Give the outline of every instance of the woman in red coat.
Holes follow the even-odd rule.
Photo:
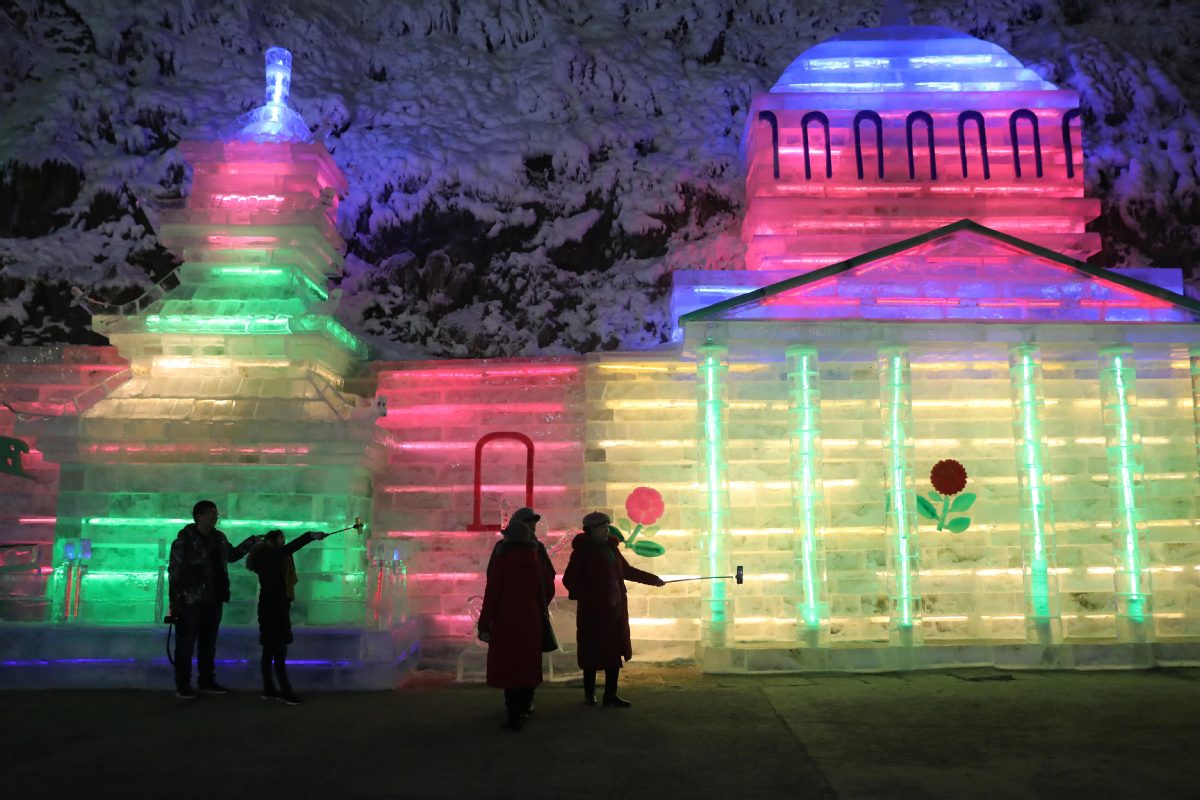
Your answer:
[[[487,660],[487,685],[505,690],[506,730],[520,730],[523,716],[529,712],[536,686],[542,682],[542,658],[547,607],[554,593],[554,575],[546,570],[539,556],[538,543],[531,528],[524,522],[512,520],[504,531],[504,538],[495,549],[487,570],[486,588],[478,625],[479,638],[489,644]]]
[[[601,512],[591,512],[583,518],[583,532],[574,538],[570,560],[562,579],[570,598],[577,601],[577,635],[578,663],[584,674],[585,704],[596,706],[595,689],[597,670],[604,670],[605,676],[603,702],[604,706],[627,707],[631,704],[617,695],[619,672],[623,659],[627,661],[632,657],[626,587],[624,581],[629,580],[652,586],[664,586],[662,578],[630,566],[619,552],[619,540],[609,534],[610,518]]]

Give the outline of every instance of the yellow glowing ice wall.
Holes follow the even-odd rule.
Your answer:
[[[919,518],[913,552],[916,641],[995,640],[1052,641],[1061,629],[1066,639],[1143,640],[1149,636],[1195,636],[1200,630],[1200,549],[1188,346],[1163,343],[1131,348],[1125,359],[1136,357],[1136,400],[1118,413],[1115,389],[1103,394],[1103,347],[1042,343],[1040,372],[1026,372],[1044,398],[1039,413],[1045,446],[1023,450],[1022,394],[1014,388],[1012,352],[1006,345],[944,340],[965,332],[919,326],[907,333],[913,477],[917,493],[928,493],[931,465],[947,457],[961,461],[970,473],[966,491],[977,494],[968,531],[955,534]],[[801,562],[791,556],[804,520],[797,520],[787,426],[796,404],[784,348],[798,348],[819,358],[822,485],[830,522],[820,532],[826,581],[815,593],[828,593],[830,644],[885,641],[906,622],[897,617],[895,531],[884,522],[888,459],[878,387],[890,381],[875,344],[851,339],[871,336],[871,328],[813,329],[806,345],[789,345],[793,332],[731,325],[729,331],[728,483],[731,488],[729,558],[745,566],[746,583],[734,593],[730,647],[759,643],[806,644],[803,607],[788,601],[788,587],[807,580]],[[1111,430],[1119,418],[1137,425],[1146,481],[1122,472],[1121,449],[1130,443]],[[1134,510],[1115,502],[1127,480],[1135,483],[1144,502]],[[1031,496],[1046,510],[1049,500],[1053,497],[1053,517],[1040,519],[1040,538],[1034,543]],[[1152,609],[1152,631],[1129,631],[1139,609]],[[652,599],[645,613],[663,618]],[[1108,397],[1114,411],[1102,410],[1101,397]],[[1049,491],[1031,494],[1031,482]],[[762,358],[777,347],[777,360]]]
[[[199,498],[215,500],[222,515],[219,525],[233,542],[279,527],[290,537],[308,530],[332,530],[349,524],[356,515],[370,520],[374,410],[344,385],[367,355],[364,345],[337,322],[325,281],[340,268],[342,243],[334,227],[338,197],[347,187],[324,145],[297,141],[184,142],[181,148],[193,171],[192,189],[184,207],[164,211],[159,236],[184,262],[164,295],[95,316],[95,325],[131,363],[131,379],[79,417],[77,430],[62,432],[55,457],[62,462],[55,562],[61,565],[49,591],[59,620],[122,624],[152,622],[164,611],[164,571],[170,544]],[[300,573],[295,620],[301,624],[361,624],[364,620],[367,549],[365,539],[351,531],[300,551],[296,562]],[[225,618],[233,623],[251,622],[256,590],[254,576],[237,564],[231,568],[233,599]]]
[[[677,352],[657,354],[599,354],[588,357],[586,374],[587,406],[585,461],[586,478],[585,507],[624,517],[625,498],[638,486],[649,486],[661,492],[666,507],[654,539],[666,548],[665,555],[648,560],[625,551],[630,563],[668,579],[699,576],[706,567],[703,544],[711,523],[705,481],[699,473],[698,437],[700,432],[698,372],[696,363],[681,360]],[[638,659],[694,658],[701,633],[703,582],[685,582],[657,589],[629,583],[631,634]]]

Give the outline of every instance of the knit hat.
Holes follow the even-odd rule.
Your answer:
[[[528,507],[521,507],[512,514],[511,519],[531,525],[541,520],[541,516]]]
[[[608,525],[612,522],[607,514],[599,511],[593,511],[584,516],[582,522],[582,526],[585,530],[596,525]]]

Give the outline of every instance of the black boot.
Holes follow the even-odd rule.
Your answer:
[[[596,670],[583,670],[583,677],[584,701],[586,706],[596,706],[595,688],[596,684]]]
[[[263,685],[263,689],[261,697],[263,701],[276,699],[278,695],[272,673],[272,653],[268,648],[264,647],[261,662],[261,673]]]
[[[606,707],[628,708],[632,704],[617,695],[620,668],[605,669],[605,689],[602,703]]]
[[[520,696],[520,690],[510,689],[504,689],[505,699],[506,719],[502,726],[505,729],[511,731],[519,731],[522,729],[523,713],[523,702]]]

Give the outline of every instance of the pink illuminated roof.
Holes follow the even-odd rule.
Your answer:
[[[937,229],[684,315],[680,324],[713,320],[800,321],[848,319],[891,321],[955,321],[1074,323],[1191,323],[1200,320],[1200,304],[1176,293],[1091,265],[965,219]]]

